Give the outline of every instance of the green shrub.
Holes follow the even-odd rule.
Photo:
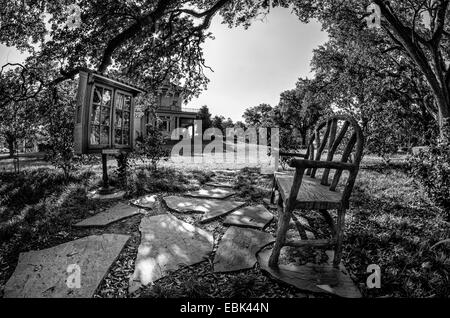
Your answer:
[[[48,118],[48,135],[49,151],[47,155],[50,160],[55,167],[62,169],[65,179],[68,180],[71,174],[80,167],[80,159],[75,155],[73,144],[74,114],[76,106],[76,102],[73,98],[74,94],[73,87],[69,86],[63,86],[53,98],[49,98],[48,113],[46,115]]]
[[[438,144],[430,147],[430,150],[422,152],[418,155],[411,157],[409,161],[411,169],[412,176],[423,185],[428,195],[435,203],[443,208],[448,214],[447,218],[450,218],[450,144]]]
[[[128,185],[128,191],[131,196],[137,196],[149,193],[167,192],[172,193],[182,192],[194,189],[199,186],[199,184],[207,178],[204,173],[199,173],[196,171],[188,172],[181,170],[161,167],[159,170],[137,169],[131,173]]]
[[[149,168],[155,170],[156,170],[158,162],[163,158],[167,160],[170,155],[170,151],[166,148],[164,148],[165,141],[162,132],[156,127],[149,125],[147,128],[147,135],[139,135],[136,139],[135,155],[140,158],[142,162],[145,162],[145,159],[149,160],[150,164]]]

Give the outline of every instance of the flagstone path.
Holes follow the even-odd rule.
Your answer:
[[[245,202],[235,201],[226,201],[209,199],[193,198],[189,198],[178,196],[169,196],[164,198],[165,203],[169,209],[179,213],[192,213],[196,212],[203,213],[203,216],[201,222],[207,222],[212,220],[216,218],[229,213],[245,204]]]
[[[256,253],[269,244],[274,242],[275,238],[271,234],[253,229],[242,228],[231,226],[226,232],[223,237],[222,237],[215,255],[214,264],[214,272],[226,272],[235,271],[252,268],[257,263]]]
[[[109,194],[101,194],[96,190],[89,192],[87,196],[92,199],[99,200],[110,200],[121,199],[125,196],[126,192],[124,191],[120,191]]]
[[[13,274],[5,286],[4,298],[81,298],[92,297],[111,266],[117,258],[130,237],[125,235],[109,234],[104,234],[99,236],[91,236],[69,242],[50,248],[38,251],[32,251],[20,254],[18,264]]]
[[[269,274],[278,281],[292,285],[302,290],[318,293],[327,293],[346,298],[358,298],[362,297],[360,292],[353,282],[342,264],[340,269],[334,268],[329,262],[325,264],[308,264],[300,266],[292,263],[288,264],[280,264],[278,269],[273,269],[268,266],[268,260],[272,251],[269,249],[263,251],[258,254],[258,262],[262,270]]]
[[[253,268],[258,261],[262,270],[278,281],[292,285],[302,290],[332,294],[343,297],[361,297],[359,290],[355,286],[343,266],[339,269],[333,268],[330,263],[298,265],[296,257],[287,257],[289,253],[286,248],[282,249],[279,270],[268,268],[267,264],[271,249],[261,250],[276,240],[272,235],[264,231],[268,224],[274,219],[274,215],[263,205],[252,206],[232,198],[236,193],[231,188],[235,185],[238,175],[237,171],[225,170],[216,170],[214,178],[201,189],[176,196],[167,196],[162,199],[171,214],[159,204],[157,195],[149,195],[130,201],[128,205],[122,202],[107,210],[75,224],[76,227],[102,227],[131,216],[142,215],[139,228],[141,239],[136,258],[134,272],[129,282],[130,294],[143,286],[151,284],[183,266],[190,266],[208,259],[217,245],[213,263],[213,272],[230,272]],[[33,251],[21,254],[17,268],[5,287],[5,297],[92,297],[111,266],[115,261],[128,240],[130,236],[114,234],[104,234],[100,236],[90,236],[40,251]],[[310,239],[315,236],[306,219],[299,217],[292,220],[289,228],[299,230],[287,232],[301,239]],[[229,227],[220,239],[199,226],[203,223],[218,220],[222,224]],[[72,264],[81,268],[81,288],[70,288],[66,281],[67,277],[71,277],[67,267]],[[176,217],[187,213],[201,213],[200,225],[195,226]],[[265,201],[266,206],[272,209],[276,207]],[[153,209],[151,216],[146,209]]]
[[[166,214],[149,217],[144,217],[141,222],[139,229],[141,233],[141,243],[139,247],[135,265],[135,271],[130,282],[130,293],[136,290],[141,286],[150,284],[184,265],[192,265],[200,262],[206,259],[208,254],[212,252],[214,240],[213,235],[203,230],[188,223],[182,221],[171,215]]]
[[[195,191],[190,191],[185,193],[186,196],[194,197],[198,198],[215,199],[224,199],[236,194],[235,192],[225,189],[217,188],[213,188],[215,189],[202,189]]]
[[[139,207],[148,209],[152,209],[156,206],[157,202],[157,196],[155,195],[147,195],[134,200],[130,200],[130,203],[134,205]]]
[[[211,187],[228,188],[233,188],[234,186],[234,184],[230,182],[218,180],[216,181],[212,181],[205,184],[206,185]]]
[[[97,214],[74,225],[77,227],[93,227],[106,226],[112,223],[144,212],[138,207],[132,206],[122,203],[118,203],[118,204],[107,210],[103,212]]]
[[[234,225],[238,226],[251,227],[255,228],[262,229],[270,223],[274,218],[273,214],[268,211],[262,204],[257,206],[251,206],[245,207],[234,212],[227,216],[224,222],[224,225]]]

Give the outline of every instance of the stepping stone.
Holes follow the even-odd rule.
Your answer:
[[[153,209],[157,202],[157,196],[155,195],[148,195],[134,200],[130,200],[130,203],[141,208],[146,208]]]
[[[272,204],[270,201],[270,198],[265,198],[264,200],[263,198],[263,202],[268,208],[272,209],[276,209],[274,210],[278,209],[277,205],[276,204]]]
[[[218,181],[222,182],[229,181],[227,182],[231,181],[236,180],[236,176],[226,175],[216,175],[211,178],[212,181]]]
[[[88,298],[93,297],[95,292],[110,268],[117,258],[130,237],[126,235],[110,234],[105,234],[98,236],[90,236],[39,251],[32,251],[20,254],[18,264],[13,274],[5,286],[4,293],[4,298]],[[79,273],[79,280],[76,278]]]
[[[126,192],[124,191],[120,191],[109,194],[101,194],[97,191],[99,190],[95,190],[93,191],[92,191],[87,194],[88,198],[98,200],[112,200],[121,199],[125,196]]]
[[[123,203],[119,203],[111,208],[103,212],[97,214],[74,225],[77,227],[87,227],[106,226],[112,223],[120,220],[126,218],[139,214],[143,212],[140,208],[132,206]]]
[[[212,170],[213,173],[218,174],[231,176],[235,176],[238,172],[238,170]]]
[[[195,212],[204,213],[201,222],[207,222],[221,216],[229,213],[243,206],[245,202],[232,201],[212,200],[194,198],[190,198],[175,196],[169,196],[164,198],[164,200],[169,209],[179,213],[190,213]]]
[[[229,190],[217,188],[213,189],[202,189],[195,191],[190,191],[185,193],[186,196],[201,198],[212,199],[224,199],[229,197],[235,194],[235,192]]]
[[[192,265],[203,261],[213,249],[214,240],[213,235],[208,232],[182,221],[171,215],[164,214],[150,217],[144,217],[140,223],[141,241],[136,260],[134,273],[130,281],[130,292],[134,292],[143,285],[148,285],[165,276],[171,271],[176,270],[185,265]]]
[[[273,220],[274,216],[262,205],[252,206],[245,207],[234,212],[227,216],[224,222],[224,225],[232,225],[248,227],[252,227],[261,229],[265,227],[269,223]]]
[[[262,166],[260,169],[260,174],[265,176],[269,175],[273,175],[276,171],[278,169],[273,166]]]
[[[270,276],[276,280],[293,286],[299,289],[319,293],[327,293],[346,298],[361,298],[362,295],[346,271],[342,264],[339,270],[328,263],[319,265],[310,263],[300,266],[293,264],[279,264],[278,269],[273,269],[268,266],[268,261],[272,251],[273,250],[269,249],[258,253],[258,261],[262,271],[267,272]]]
[[[252,268],[256,263],[257,259],[255,254],[267,245],[275,241],[275,239],[271,234],[252,229],[247,229],[235,227],[230,227],[223,236],[220,242],[214,258],[214,272],[226,272],[235,271]]]

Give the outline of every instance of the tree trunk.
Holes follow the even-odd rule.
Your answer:
[[[301,136],[301,145],[302,147],[306,147],[307,145],[307,139],[308,129],[306,128],[301,128],[303,129],[299,129],[299,132]]]
[[[302,147],[305,147],[305,149],[307,145],[306,144],[306,133],[307,132],[303,133],[301,137],[302,143]]]
[[[438,120],[440,136],[441,141],[445,143],[450,143],[450,100],[444,97],[447,95],[445,89],[436,97],[436,98],[439,111],[438,116]],[[450,91],[450,87],[449,89],[446,91]]]
[[[12,143],[8,142],[9,156],[10,157],[12,158],[14,155],[14,143]]]
[[[439,128],[440,130],[440,135],[442,142],[446,143],[450,143],[450,116],[440,116]]]
[[[15,150],[16,139],[13,135],[9,134],[6,134],[5,138],[8,146],[9,152],[9,157],[13,158]]]

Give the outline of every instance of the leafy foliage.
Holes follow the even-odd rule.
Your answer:
[[[68,179],[70,174],[80,165],[79,159],[74,155],[73,140],[74,118],[76,103],[74,99],[75,94],[74,93],[75,87],[69,81],[60,86],[60,89],[54,88],[52,96],[48,96],[47,105],[46,117],[48,121],[48,128],[49,147],[50,147],[48,155],[52,163],[57,167],[62,169],[66,179]]]
[[[450,144],[440,144],[436,145],[432,145],[428,151],[422,151],[416,156],[410,157],[411,175],[423,185],[429,197],[440,206],[442,206],[447,212],[449,221],[450,219]]]
[[[198,114],[198,119],[202,121],[202,134],[206,130],[212,126],[212,116],[207,105],[204,105],[199,109]]]
[[[366,9],[369,1],[355,0],[340,2],[329,0],[314,0],[312,1],[296,1],[294,10],[301,20],[306,22],[313,18],[318,19],[329,34],[330,41],[315,52],[321,57],[312,63],[319,72],[323,69],[322,76],[330,85],[329,90],[337,103],[346,108],[356,108],[360,113],[364,128],[369,124],[371,106],[379,103],[383,96],[398,95],[395,98],[404,100],[402,107],[408,106],[414,113],[417,107],[420,113],[428,114],[424,118],[440,125],[441,134],[448,135],[449,131],[445,131],[444,119],[450,117],[449,82],[440,79],[449,78],[450,68],[448,64],[450,40],[448,30],[450,16],[449,1],[388,1],[378,0],[372,1],[379,6],[383,17],[381,27],[374,30],[368,28],[364,19],[368,16]],[[332,69],[325,70],[332,64]]]
[[[279,105],[273,107],[267,104],[261,104],[257,106],[246,109],[243,116],[248,126],[259,128],[261,127],[272,128],[276,127],[280,129],[280,147],[284,150],[296,150],[306,145],[308,136],[318,121],[320,117],[328,112],[329,106],[321,102],[320,96],[317,92],[317,83],[315,80],[299,79],[295,89],[289,90],[281,93]]]
[[[136,139],[136,145],[135,154],[140,157],[143,162],[145,159],[149,160],[149,168],[155,170],[157,169],[157,165],[160,160],[164,158],[168,159],[170,152],[168,148],[164,147],[165,142],[164,137],[161,130],[157,126],[149,125],[147,127],[147,135],[140,134]]]
[[[9,148],[10,156],[12,156],[17,147],[18,140],[33,136],[38,131],[37,127],[40,121],[40,117],[36,115],[36,109],[38,105],[34,99],[39,94],[43,84],[37,79],[37,75],[31,72],[23,66],[19,64],[6,64],[1,68],[0,75],[0,111],[2,115],[0,118],[0,134],[6,142]]]
[[[235,125],[231,119],[232,118],[227,118],[226,120],[224,116],[217,116],[217,115],[213,117],[211,126],[218,129],[225,135],[226,129],[235,127]]]
[[[31,55],[26,64],[40,70],[43,64],[48,65],[55,63],[54,68],[47,74],[48,79],[46,84],[57,83],[70,79],[77,74],[80,67],[94,68],[100,72],[120,76],[125,76],[128,80],[138,82],[149,91],[157,90],[164,80],[169,79],[182,85],[185,97],[197,95],[208,82],[203,72],[205,65],[201,44],[210,37],[207,29],[213,16],[227,4],[230,0],[154,1],[139,0],[135,1],[121,0],[93,1],[79,0],[71,2],[80,7],[80,25],[72,29],[68,23],[67,1],[27,0],[10,2],[2,5],[0,16],[0,43],[28,51]]]
[[[261,127],[271,127],[270,114],[273,110],[272,106],[263,103],[257,106],[251,107],[246,109],[243,115],[243,117],[247,126],[256,128]]]
[[[277,123],[281,130],[281,135],[280,146],[286,150],[294,150],[306,146],[308,137],[320,118],[328,112],[329,106],[325,103],[323,103],[318,93],[317,80],[299,79],[295,89],[283,92],[280,96],[280,101],[274,111],[275,117],[274,121]]]

